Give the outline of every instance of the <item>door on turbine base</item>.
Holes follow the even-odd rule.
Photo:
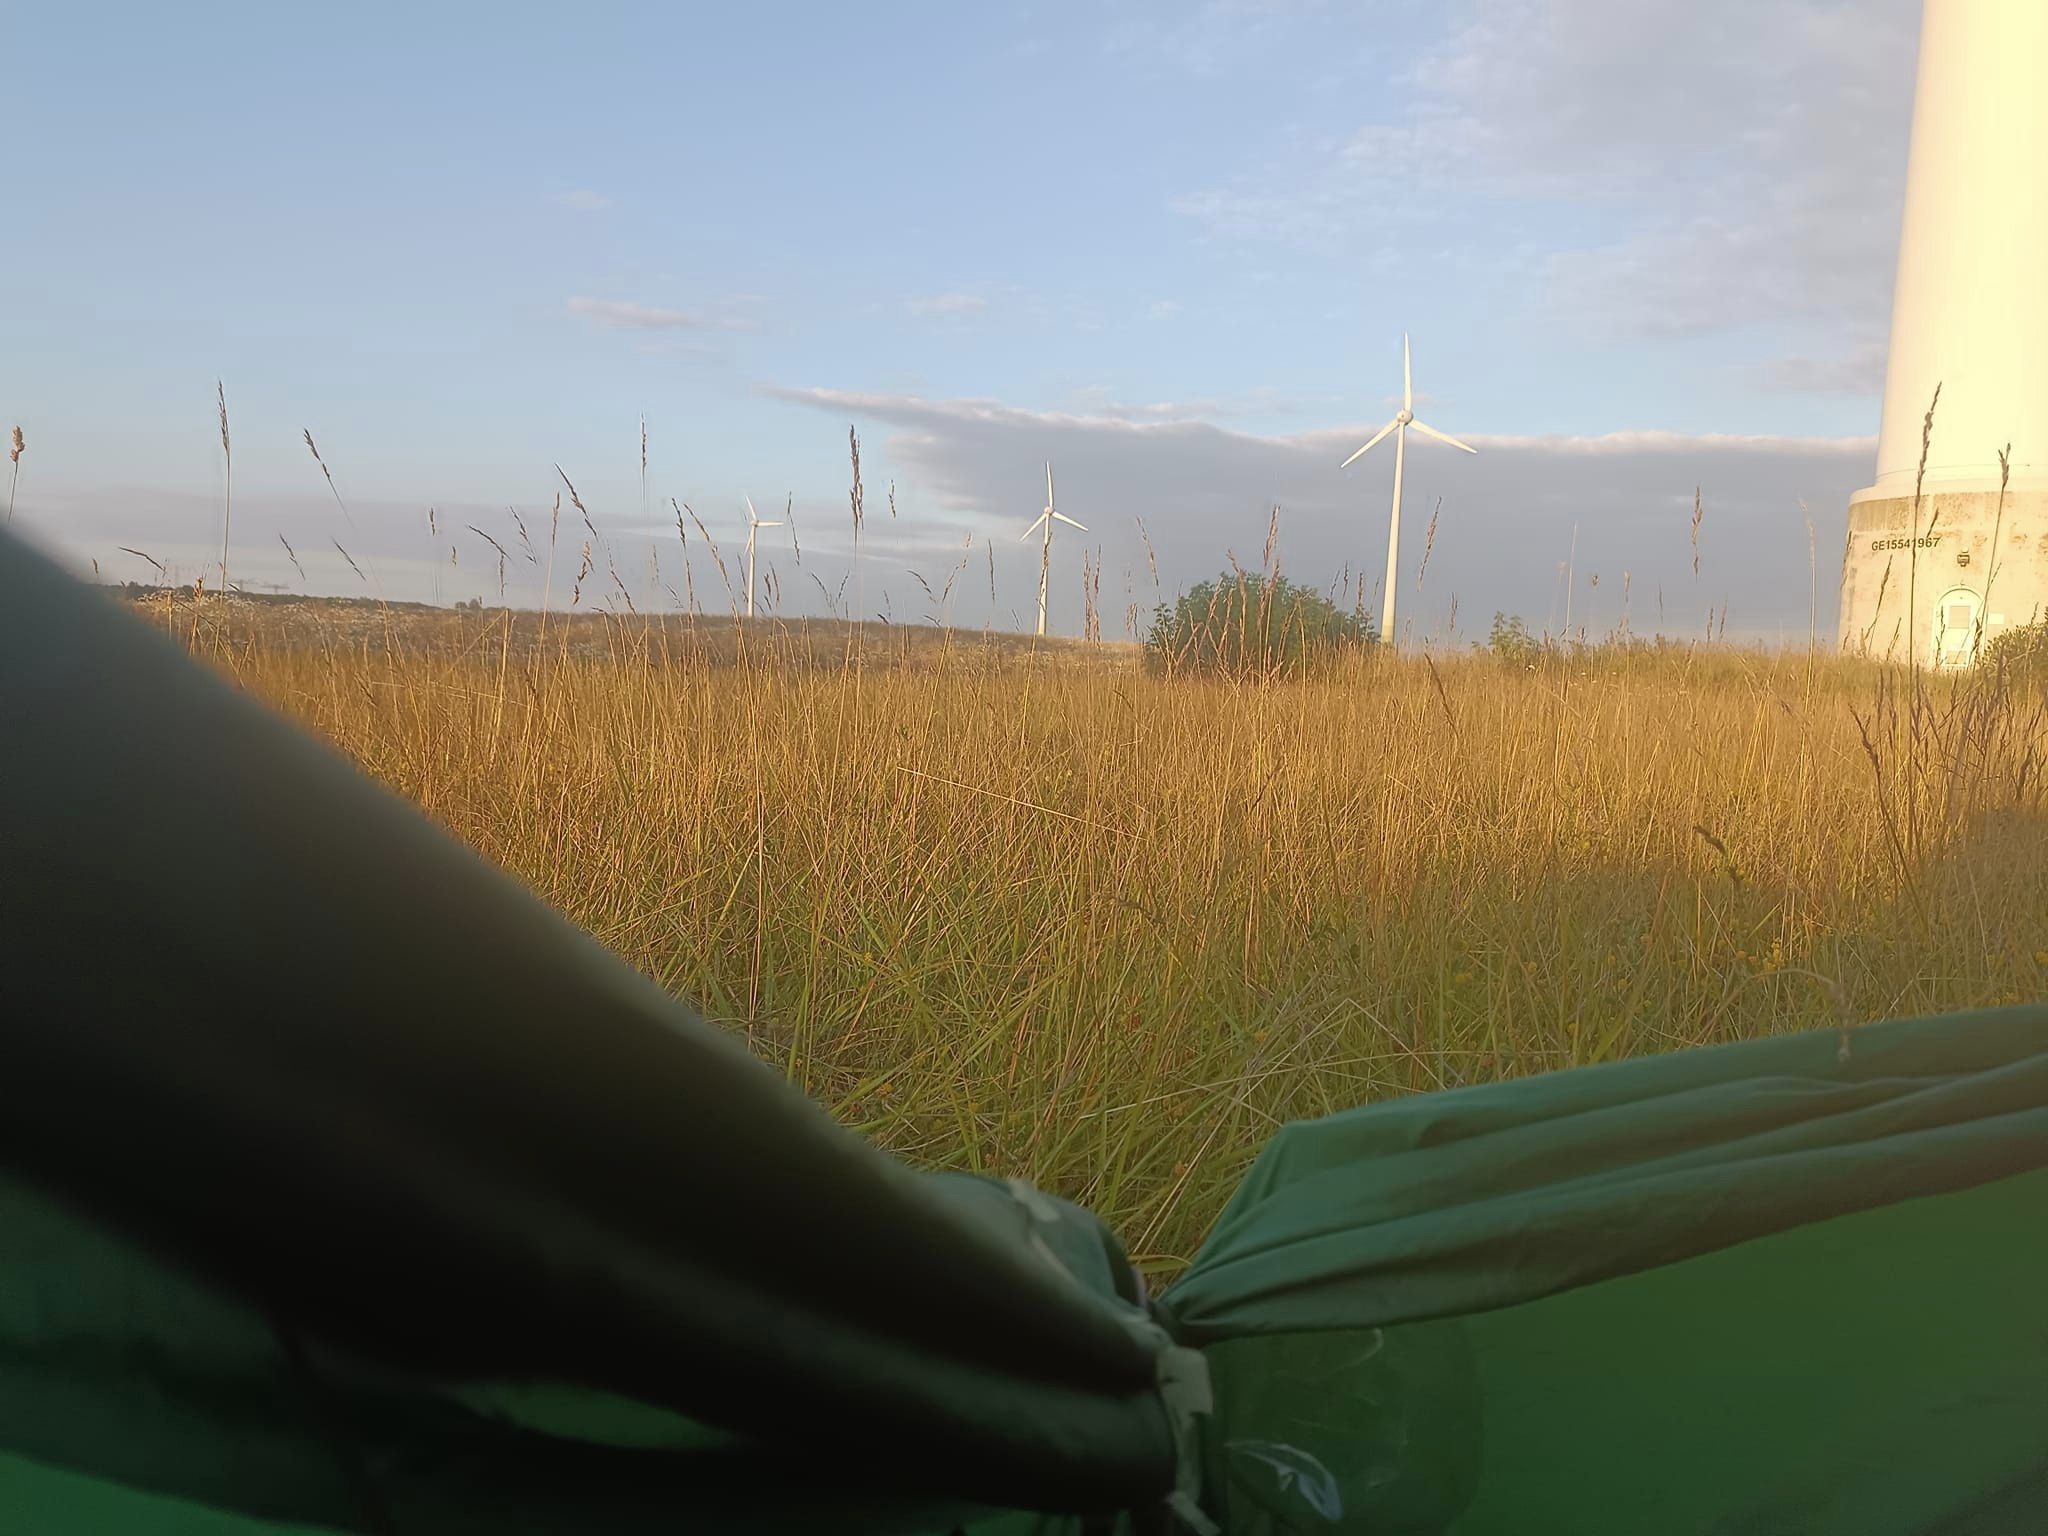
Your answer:
[[[1933,619],[1933,657],[1936,668],[1952,668],[1968,667],[1974,660],[1981,633],[1982,600],[1978,592],[1957,586],[1939,597]]]

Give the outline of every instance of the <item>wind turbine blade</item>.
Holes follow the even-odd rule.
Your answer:
[[[770,528],[784,525],[782,520],[768,520],[766,521],[757,521],[756,526],[764,528]]]
[[[1397,420],[1388,423],[1360,448],[1344,461],[1340,468],[1347,467],[1361,457],[1386,437],[1399,424]]]
[[[1052,515],[1059,521],[1067,524],[1083,531],[1087,531],[1085,525],[1063,513],[1053,512]]]
[[[1050,508],[1048,511],[1040,515],[1020,537],[1020,539],[1028,539],[1044,525],[1050,515]]]
[[[1047,492],[1048,509],[1055,503],[1053,473],[1049,461],[1046,464]]]
[[[1404,332],[1404,409],[1412,410],[1412,367],[1409,336]]]
[[[1449,435],[1431,427],[1418,420],[1409,423],[1414,429],[1432,438],[1468,453],[1476,454],[1477,450],[1471,446]]]
[[[749,495],[745,497],[750,522],[758,526],[759,522],[758,515]]]

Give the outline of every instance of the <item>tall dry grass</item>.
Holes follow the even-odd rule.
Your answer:
[[[15,496],[18,486],[20,460],[25,450],[25,441],[21,427],[17,425],[12,428],[9,439],[10,487],[5,523],[12,525]]]
[[[1726,651],[1393,661],[1277,683],[1149,675],[1128,652],[1047,651],[942,638],[862,657],[848,636],[588,617],[540,631],[504,615],[301,610],[214,601],[157,606],[159,620],[533,886],[621,955],[734,1031],[847,1122],[918,1162],[1024,1176],[1096,1208],[1161,1272],[1183,1261],[1274,1127],[1383,1096],[1770,1032],[1854,1021],[2038,997],[2048,973],[2048,838],[2036,769],[2047,736],[2039,698],[1989,676],[1906,687],[1871,666]]]

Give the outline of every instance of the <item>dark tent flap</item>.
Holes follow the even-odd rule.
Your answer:
[[[745,1439],[642,1402],[555,1382],[433,1379],[352,1356],[240,1303],[19,1180],[0,1181],[0,1451],[0,1530],[36,1511],[35,1531],[142,1529],[222,1536],[257,1528],[468,1533],[529,1532],[832,1531],[904,1536],[1080,1531],[1074,1520],[1003,1514],[934,1492],[944,1478],[904,1475],[920,1450],[882,1462],[857,1445]],[[1034,1196],[1035,1215],[998,1183],[948,1178],[947,1201],[983,1207],[1018,1237],[1053,1223],[1048,1249],[1073,1262],[1075,1283],[1111,1291],[1110,1254],[1086,1214]]]
[[[1077,1284],[976,1205],[951,1198],[838,1126],[773,1073],[402,801],[106,600],[0,534],[0,968],[11,990],[0,1031],[0,1160],[314,1338],[450,1378],[548,1379],[620,1393],[753,1438],[828,1447],[929,1492],[1067,1510],[1153,1500],[1173,1485],[1175,1449],[1157,1387],[1161,1338],[1115,1298]]]

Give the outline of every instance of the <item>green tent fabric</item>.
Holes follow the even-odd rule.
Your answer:
[[[947,1479],[890,1477],[887,1464],[853,1462],[831,1446],[747,1439],[640,1400],[545,1380],[428,1376],[365,1359],[302,1334],[283,1316],[195,1280],[30,1184],[0,1180],[0,1231],[6,1234],[0,1289],[0,1447],[0,1512],[43,1506],[41,1519],[4,1530],[188,1529],[196,1534],[268,1530],[671,1532],[685,1515],[691,1529],[888,1532],[1079,1532],[1077,1520],[1006,1519],[968,1501],[937,1496]],[[1107,1282],[1109,1255],[1091,1222],[1034,1216],[1001,1185],[967,1180],[948,1197],[1010,1208],[1017,1231],[1036,1225],[1082,1281]]]
[[[1070,1204],[1000,1181],[914,1174],[844,1132],[745,1054],[397,800],[4,534],[0,539],[0,1278],[0,1531],[819,1531],[914,1533],[1630,1532],[2013,1533],[2048,1528],[2048,1009],[2026,1008],[1760,1041],[1395,1101],[1283,1130],[1254,1167],[1186,1274],[1148,1300],[1111,1233]]]
[[[1284,1130],[1254,1168],[1189,1272],[1163,1299],[1164,1320],[1182,1340],[1207,1345],[1217,1400],[1209,1486],[1231,1529],[1248,1528],[1245,1506],[1273,1513],[1276,1529],[1327,1529],[1315,1507],[1346,1509],[1358,1530],[1620,1533],[1652,1530],[1848,1532],[2033,1531],[2048,1523],[2048,1011],[2037,1007],[1894,1023],[1707,1049],[1388,1103]]]

